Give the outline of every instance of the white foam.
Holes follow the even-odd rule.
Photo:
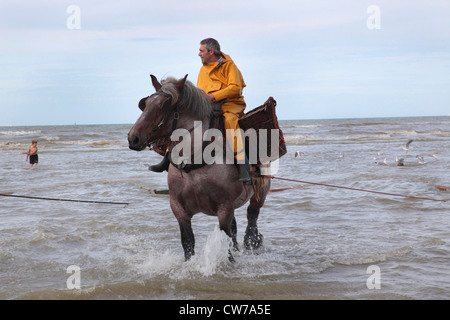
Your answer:
[[[213,232],[208,235],[206,243],[199,253],[200,254],[193,259],[195,269],[202,274],[206,276],[210,276],[216,273],[222,263],[226,262],[228,259],[228,252],[231,245],[229,237],[222,231],[216,226]]]
[[[185,279],[200,275],[208,277],[213,275],[219,272],[220,268],[224,263],[228,263],[228,251],[231,246],[231,241],[227,235],[217,226],[208,236],[206,242],[202,247],[196,248],[196,253],[189,261],[185,262],[184,257],[181,251],[173,252],[170,250],[165,250],[164,252],[152,251],[149,257],[139,269],[142,273],[152,275],[150,276],[165,275],[175,279]]]
[[[28,131],[24,130],[19,130],[15,131],[10,130],[6,131],[0,131],[0,135],[10,135],[17,136],[28,135],[41,133],[41,130]]]

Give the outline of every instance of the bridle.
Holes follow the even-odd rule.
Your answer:
[[[176,128],[177,124],[179,118],[178,103],[172,106],[172,96],[165,92],[161,91],[157,91],[151,95],[146,98],[147,99],[156,95],[163,96],[168,98],[159,108],[163,113],[163,117],[161,121],[154,127],[153,126],[152,132],[156,132],[162,128],[167,122],[173,113],[172,131],[168,134],[162,136],[154,140],[160,139],[171,135]],[[152,141],[147,141],[147,145],[151,144]]]
[[[168,134],[164,134],[156,138],[146,140],[146,144],[151,149],[153,148],[152,144],[156,141],[162,141],[171,135],[176,129],[180,115],[178,102],[172,105],[172,95],[162,91],[158,91],[145,98],[141,99],[144,101],[153,96],[162,96],[168,98],[159,107],[163,114],[162,120],[157,125],[152,128],[152,132],[157,132],[165,126],[173,114],[172,129]],[[209,127],[212,128],[220,129],[220,123],[219,119],[222,114],[222,110],[221,106],[222,102],[215,110],[210,118],[210,122]],[[202,167],[206,164],[203,160],[201,164],[191,164],[187,165],[183,162],[180,164],[176,164],[172,163],[174,166],[186,172],[198,168]],[[174,145],[173,141],[164,146],[165,152],[170,152]],[[202,152],[206,146],[213,141],[203,141],[201,152]],[[195,129],[195,125],[187,130],[190,134]],[[142,107],[146,107],[139,105],[142,111]]]
[[[169,118],[172,113],[174,114],[173,128],[171,129],[175,130],[176,125],[179,118],[178,105],[176,104],[171,108],[172,107],[171,102],[172,104],[172,96],[162,91],[159,91],[148,97],[151,97],[157,95],[161,95],[167,98],[169,98],[160,107],[160,108],[164,115],[163,118],[159,124],[155,126],[152,130],[154,132],[158,131],[161,127],[163,127]]]

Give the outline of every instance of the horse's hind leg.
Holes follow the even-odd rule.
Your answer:
[[[254,182],[254,194],[251,199],[250,204],[247,209],[247,218],[248,222],[244,238],[244,247],[248,250],[255,250],[261,247],[263,242],[263,235],[258,231],[257,222],[259,216],[260,210],[264,203],[267,195],[270,189],[270,179],[264,178],[256,178]]]
[[[263,240],[263,235],[258,231],[257,222],[259,215],[260,207],[250,204],[247,209],[247,218],[248,222],[244,238],[244,247],[248,250],[255,250],[261,247]]]

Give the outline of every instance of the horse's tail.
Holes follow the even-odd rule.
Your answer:
[[[254,192],[254,194],[252,198],[252,202],[254,200],[259,207],[262,207],[265,201],[265,199],[270,190],[271,180],[271,179],[259,174],[252,174],[252,184]],[[251,165],[250,168],[251,174],[256,169],[255,166]],[[257,168],[260,169],[262,168]]]

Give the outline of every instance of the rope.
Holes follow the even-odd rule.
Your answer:
[[[424,197],[420,197],[407,195],[391,193],[382,192],[356,188],[347,187],[320,183],[310,182],[292,179],[270,176],[266,175],[265,177],[268,178],[281,180],[295,182],[307,184],[323,186],[337,188],[350,190],[357,191],[366,192],[385,195],[401,197],[417,199],[423,200],[427,200],[441,202],[447,202],[447,200],[443,200]]]
[[[85,200],[65,199],[56,198],[38,197],[20,195],[4,194],[0,194],[0,196],[9,197],[22,198],[40,200],[61,201],[71,202],[88,203],[104,204],[121,205],[127,205],[130,203],[124,202],[113,202],[99,201]]]

